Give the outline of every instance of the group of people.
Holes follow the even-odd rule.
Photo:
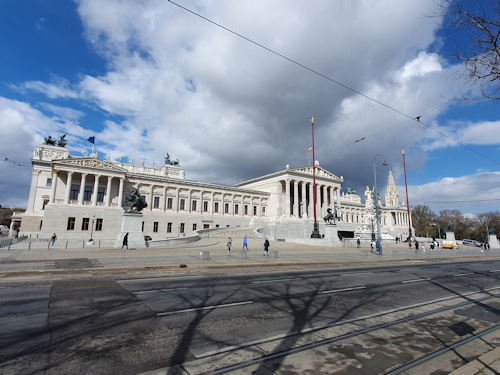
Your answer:
[[[423,242],[420,246],[420,244],[417,239],[416,241],[415,239],[415,253],[421,251],[424,253],[426,252],[425,245]],[[440,246],[438,241],[432,241],[430,245],[430,250],[431,252],[440,248],[438,247]],[[411,246],[411,241],[410,243],[410,248]]]
[[[263,248],[264,246],[264,254],[262,255],[269,255],[269,249],[270,243],[267,237],[266,237],[264,241]],[[245,250],[245,248],[248,252],[248,240],[246,234],[243,239],[243,250]],[[231,251],[232,241],[231,237],[228,237],[227,243],[228,251],[229,252]]]

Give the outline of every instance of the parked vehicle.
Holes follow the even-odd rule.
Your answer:
[[[482,246],[480,242],[475,240],[467,239],[463,239],[462,241],[462,245],[471,246],[480,247]]]
[[[442,247],[445,248],[449,248],[454,249],[454,248],[458,249],[459,247],[458,243],[455,241],[447,240],[443,240]]]

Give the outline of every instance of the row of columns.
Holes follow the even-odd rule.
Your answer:
[[[293,180],[293,206],[291,203],[291,189],[292,179],[285,179],[285,205],[284,210],[281,209],[282,183],[280,180],[277,184],[278,192],[278,216],[281,212],[286,217],[291,217],[302,218],[313,217],[314,213],[313,201],[314,199],[314,191],[313,182]],[[334,201],[337,204],[336,209],[339,214],[340,212],[340,187],[316,184],[316,211],[321,217],[326,214],[326,210],[329,206],[333,209]],[[307,185],[309,185],[309,200],[307,200]],[[299,184],[301,188],[301,195],[299,198]],[[321,195],[323,198],[323,206],[321,203]],[[302,207],[302,212],[300,212],[300,207]],[[331,205],[327,205],[329,201]]]
[[[257,197],[258,203],[254,204],[255,197],[243,194],[225,193],[216,193],[223,194],[217,214],[236,216],[235,209],[236,205],[235,196],[241,196],[241,203],[237,215],[245,216],[245,198],[250,198],[247,216],[266,216],[262,214],[263,198]],[[192,195],[193,190],[200,190],[198,189],[187,189],[175,187],[175,195],[171,197],[174,204],[172,208],[175,212],[181,211],[180,206],[180,200],[185,199],[185,205],[183,210],[189,213],[193,212],[192,206],[193,202]],[[200,191],[200,195],[199,204],[194,211],[202,214],[205,200],[208,202],[208,214],[215,214],[215,201],[214,197],[216,192],[208,192]],[[88,173],[81,173],[80,184],[77,205],[84,205],[85,187]],[[104,200],[104,206],[109,208],[111,200],[112,180],[118,177],[108,176],[103,176],[107,178],[107,185]],[[56,194],[57,184],[59,177],[59,171],[54,169],[52,177],[52,183],[49,203],[54,203]],[[64,204],[69,204],[74,171],[68,171],[65,195],[64,200]],[[102,176],[98,174],[94,174],[94,182],[91,203],[92,206],[96,206],[100,179]],[[167,199],[169,198],[167,192],[168,186],[163,186],[163,193],[160,197],[161,204],[160,208],[163,212],[167,210]],[[152,211],[154,204],[154,184],[148,184],[149,190],[149,197],[147,210]],[[118,207],[122,207],[124,184],[124,178],[119,178],[118,201]],[[180,190],[187,190],[187,197],[183,199],[180,194]],[[211,199],[204,200],[204,195],[208,193]],[[229,212],[225,213],[225,204],[228,203]],[[230,204],[224,197],[230,195]],[[146,184],[139,184],[135,187],[139,190],[140,185]],[[254,215],[254,205],[256,208],[256,215]]]

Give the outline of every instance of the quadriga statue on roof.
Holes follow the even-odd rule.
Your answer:
[[[130,192],[130,196],[126,197],[126,201],[131,202],[131,208],[128,212],[139,212],[143,209],[148,206],[147,204],[140,196],[137,188],[132,188]]]
[[[179,165],[179,161],[178,159],[172,160],[170,160],[169,153],[166,153],[165,160],[165,165]]]

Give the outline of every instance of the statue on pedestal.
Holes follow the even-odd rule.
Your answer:
[[[329,208],[327,210],[327,215],[323,218],[326,224],[335,224],[335,216],[333,212],[332,214],[332,210],[333,209]]]
[[[126,202],[127,201],[131,202],[131,209],[126,212],[136,213],[140,213],[141,210],[148,206],[147,204],[140,196],[137,188],[132,188],[131,191],[130,196],[126,198]]]

